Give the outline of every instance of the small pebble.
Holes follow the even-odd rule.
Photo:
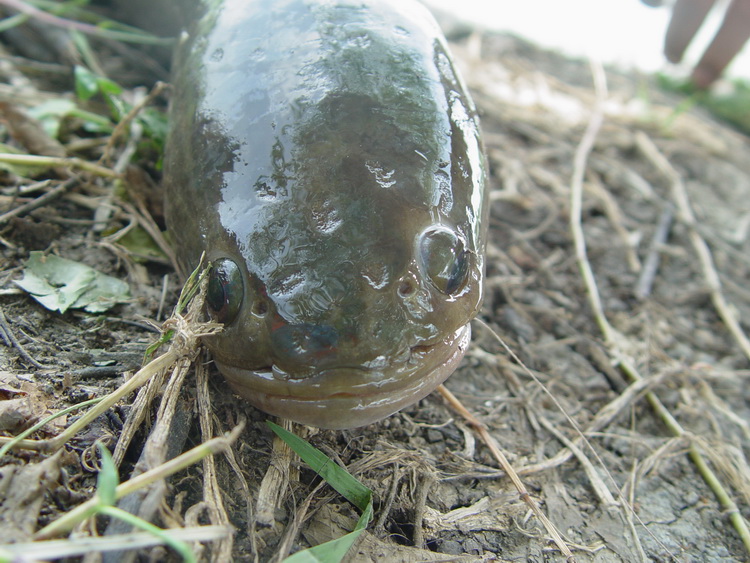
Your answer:
[[[426,433],[426,440],[430,443],[437,443],[444,440],[443,433],[435,429],[428,429]]]
[[[461,555],[464,551],[461,543],[453,540],[448,540],[443,542],[442,542],[438,548],[438,552],[447,554],[452,555]]]
[[[480,555],[483,551],[480,543],[470,537],[463,542],[463,547],[464,553],[471,554]]]

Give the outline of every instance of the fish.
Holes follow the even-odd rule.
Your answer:
[[[180,263],[190,272],[204,252],[211,265],[206,300],[207,316],[223,325],[223,331],[203,338],[221,374],[234,392],[264,412],[316,427],[335,429],[357,428],[382,419],[423,398],[454,372],[470,344],[470,323],[482,305],[487,227],[488,174],[476,109],[450,55],[445,38],[429,11],[415,0],[212,0],[176,49],[169,114],[170,126],[164,157],[167,225]]]

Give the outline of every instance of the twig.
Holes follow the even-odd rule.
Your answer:
[[[244,426],[239,425],[224,437],[214,438],[155,468],[145,472],[119,485],[115,490],[115,501],[152,483],[170,476],[198,462],[206,456],[223,452],[238,438]],[[92,498],[78,506],[61,517],[38,531],[33,537],[37,540],[50,538],[66,532],[73,528],[76,524],[86,518],[99,502],[99,498]]]
[[[57,198],[80,182],[78,178],[70,178],[49,191],[38,197],[5,213],[0,216],[0,225],[4,224],[12,218],[24,215],[44,205]]]
[[[650,244],[647,257],[644,263],[643,269],[636,285],[635,292],[636,298],[643,299],[650,295],[655,277],[658,270],[660,259],[660,248],[667,241],[671,228],[674,212],[671,205],[667,205],[662,212],[655,232]]]
[[[182,356],[170,368],[171,373],[160,403],[155,423],[149,434],[138,461],[131,474],[132,478],[152,468],[162,465],[166,460],[175,457],[183,450],[189,430],[192,411],[183,409],[177,410],[181,389],[190,366],[190,359]],[[125,497],[118,502],[116,507],[108,507],[118,512],[121,516],[111,518],[104,535],[115,535],[131,531],[132,526],[142,526],[152,521],[159,507],[164,503],[167,490],[166,481],[159,481],[151,485]],[[102,559],[103,563],[128,563],[135,560],[135,553],[115,552],[104,555]],[[124,514],[137,515],[136,520],[129,517],[122,518]]]
[[[588,289],[588,296],[591,308],[606,341],[612,342],[615,332],[606,320],[592,269],[587,257],[586,245],[582,227],[582,208],[583,180],[585,175],[587,159],[593,147],[598,132],[603,122],[603,104],[607,94],[606,81],[603,69],[600,64],[592,64],[591,68],[595,87],[597,93],[596,100],[590,119],[584,134],[575,152],[570,194],[570,227],[574,243],[575,255],[583,281]]]
[[[582,430],[577,423],[566,411],[555,395],[550,392],[533,372],[521,360],[518,356],[496,332],[482,320],[477,318],[475,321],[489,331],[508,355],[521,369],[527,376],[535,382],[566,419],[578,436],[572,442],[576,447],[581,442],[587,442],[586,436],[599,431],[608,426],[627,406],[631,404],[651,385],[658,383],[659,378],[642,379],[629,385],[614,399],[599,410],[586,428]],[[517,470],[518,475],[527,475],[550,469],[563,464],[573,457],[573,453],[567,446],[553,457],[543,462],[522,467]],[[587,445],[601,467],[607,468],[592,446]],[[614,489],[618,490],[616,482],[610,477]],[[488,354],[485,360],[498,358]],[[536,418],[541,418],[538,414]]]
[[[93,407],[57,436],[51,439],[38,441],[30,440],[23,440],[14,444],[14,448],[38,450],[44,452],[53,452],[61,447],[81,430],[125,396],[145,383],[159,370],[165,369],[179,358],[180,354],[174,350],[170,350],[144,367],[133,377],[115,391],[104,397]],[[4,439],[0,439],[0,443],[5,443]]]
[[[619,493],[619,487],[607,469],[602,459],[587,439],[577,422],[568,414],[563,406],[539,379],[521,360],[518,356],[494,330],[481,320],[475,319],[489,330],[493,336],[508,354],[522,369],[529,377],[537,383],[545,394],[563,415],[578,435],[570,444],[577,447],[579,441],[583,441],[588,447],[599,466],[605,470],[614,489]],[[624,407],[632,402],[635,398],[648,384],[644,379],[627,387],[623,393],[613,401],[600,410],[587,429],[586,434],[593,433],[607,426]],[[547,461],[518,469],[518,474],[529,474],[560,465],[568,460],[573,456],[573,451],[567,447]]]
[[[169,86],[163,82],[157,82],[148,94],[136,103],[125,116],[120,119],[112,133],[109,137],[107,143],[102,152],[102,155],[99,160],[99,164],[105,165],[109,163],[113,152],[115,143],[126,131],[128,126],[138,115],[143,109],[153,103],[156,98]]]
[[[135,218],[137,222],[151,237],[160,249],[170,261],[174,268],[183,279],[186,277],[186,272],[183,272],[175,253],[173,246],[167,242],[163,234],[154,220],[145,204],[140,197],[134,197],[137,208],[130,203],[126,202],[122,203],[123,208],[127,210]]]
[[[14,446],[21,448],[28,448],[30,442],[34,449],[47,452],[55,451],[63,445],[82,429],[120,400],[139,388],[154,377],[160,372],[167,369],[181,359],[188,357],[194,357],[199,349],[198,340],[202,336],[216,332],[222,326],[215,323],[197,323],[191,320],[199,317],[203,299],[195,299],[190,304],[188,313],[184,316],[177,312],[163,324],[163,331],[172,331],[172,338],[170,346],[167,352],[153,360],[141,369],[130,379],[113,392],[102,398],[100,402],[84,414],[55,438],[37,442],[24,440]],[[184,290],[181,299],[189,300]],[[205,292],[206,283],[202,283],[201,286]]]
[[[119,467],[132,440],[135,436],[137,431],[141,428],[148,412],[148,408],[159,391],[162,387],[166,373],[165,369],[160,371],[155,372],[146,385],[140,388],[135,399],[131,405],[130,411],[123,427],[113,453],[113,460],[115,465]]]
[[[14,447],[36,451],[44,451],[45,441],[26,440],[25,437],[43,429],[49,422],[82,408],[95,404],[101,400],[97,398],[81,402],[66,408],[44,418],[29,428],[14,437],[0,437],[0,444],[3,444],[0,448],[0,458],[2,458],[8,451]]]
[[[51,168],[58,167],[78,169],[86,171],[107,178],[120,178],[119,174],[109,168],[98,165],[79,158],[71,157],[67,158],[7,153],[0,153],[0,162],[19,165],[30,166],[47,167]]]
[[[717,271],[713,263],[711,252],[707,244],[698,231],[695,217],[692,210],[686,189],[679,175],[651,139],[642,132],[637,132],[636,137],[636,144],[644,155],[668,180],[671,184],[672,196],[675,201],[680,219],[689,229],[689,237],[700,262],[705,281],[709,289],[712,301],[717,312],[740,347],[747,358],[750,359],[750,341],[745,334],[738,321],[732,313],[722,291],[721,282]]]
[[[115,536],[103,537],[79,537],[62,540],[55,540],[10,544],[0,546],[0,557],[6,554],[12,555],[17,561],[42,560],[48,560],[86,555],[92,552],[103,552],[127,549],[136,549],[150,547],[162,544],[158,537],[148,533],[139,532]],[[233,531],[232,526],[217,526],[209,525],[163,530],[163,533],[176,539],[184,541],[212,541],[221,539],[232,535]]]
[[[718,397],[709,383],[703,379],[699,379],[698,386],[701,396],[712,406],[724,415],[728,419],[740,428],[746,440],[750,441],[750,422],[732,410],[722,399]]]
[[[106,145],[97,164],[110,167],[119,174],[125,175],[127,169],[138,148],[138,143],[143,135],[143,124],[133,120],[142,107],[139,103],[129,113],[118,122]],[[96,233],[104,231],[115,208],[113,201],[115,197],[115,190],[111,189],[100,202],[94,213],[95,224],[92,230]],[[112,165],[112,154],[116,138],[123,136],[125,132],[129,132],[124,148],[121,150],[116,162]],[[131,229],[122,229],[115,235],[118,239]]]
[[[163,275],[162,281],[161,296],[160,294],[159,304],[156,317],[156,321],[161,321],[163,317],[164,308],[166,303],[167,295],[169,287],[169,273]]]
[[[576,255],[596,321],[621,370],[634,382],[639,382],[643,379],[630,362],[623,357],[615,340],[616,331],[609,323],[604,314],[594,276],[587,258],[580,219],[581,213],[582,181],[588,154],[593,146],[595,135],[601,122],[601,116],[595,111],[584,136],[576,152],[574,171],[571,181],[571,227],[576,249]],[[707,246],[698,234],[684,187],[675,171],[646,135],[638,131],[636,135],[637,143],[657,167],[672,180],[673,193],[683,220],[690,226],[692,239],[704,267],[704,272],[715,299],[723,301],[718,276],[713,266]],[[718,478],[705,461],[695,442],[691,440],[689,454],[701,475],[717,497],[723,509],[727,512],[746,549],[750,552],[750,530],[744,518]],[[660,418],[675,436],[688,437],[681,426],[656,396],[650,390],[644,396]],[[592,70],[599,100],[603,100],[605,90],[603,69],[596,64]],[[750,357],[750,344],[748,344],[748,357]],[[728,308],[725,313],[729,315]]]
[[[277,507],[281,505],[284,497],[283,493],[290,481],[295,480],[290,475],[293,462],[298,459],[296,455],[286,443],[277,436],[274,435],[270,464],[261,482],[256,498],[256,522],[263,526],[271,526],[275,521],[275,512]],[[287,431],[292,431],[292,422],[282,418],[281,424]]]
[[[25,349],[20,343],[15,336],[9,325],[1,307],[0,310],[0,327],[7,338],[19,352],[23,358],[37,368],[42,369],[47,369],[48,367],[34,359]]]
[[[611,493],[598,474],[594,465],[576,444],[565,436],[545,417],[539,417],[539,421],[543,426],[569,449],[581,465],[586,473],[595,493],[602,504],[606,507],[610,507],[618,505]]]
[[[0,336],[7,347],[11,347],[12,346],[12,342],[9,337],[6,333],[6,330],[4,326],[0,322]]]
[[[247,533],[250,543],[250,556],[253,561],[258,561],[258,552],[254,513],[253,506],[252,497],[248,483],[244,473],[237,460],[233,449],[228,449],[225,453],[225,458],[233,472],[242,489],[243,494],[246,507],[246,521],[250,523],[247,529]],[[246,424],[246,417],[241,417],[239,423]],[[203,368],[203,372],[206,377],[206,385],[208,381],[207,370]],[[198,371],[199,379],[201,371]],[[212,410],[212,417],[214,415]]]
[[[386,499],[383,504],[379,509],[379,517],[374,529],[377,536],[385,535],[385,523],[391,512],[396,496],[398,489],[398,485],[401,479],[401,473],[399,463],[395,462],[391,477],[391,481]]]
[[[626,511],[625,518],[638,554],[641,562],[645,563],[649,560],[647,557],[643,548],[642,542],[636,530],[636,529],[632,511]],[[633,506],[635,501],[637,465],[635,462],[630,473],[630,480],[624,487],[628,493],[628,497],[625,501],[629,506]]]
[[[558,548],[566,557],[569,562],[575,561],[574,556],[554,525],[541,510],[538,504],[531,496],[515,470],[502,452],[496,440],[491,436],[482,422],[464,407],[462,403],[442,384],[437,389],[444,398],[448,401],[452,408],[456,410],[479,435],[503,470],[508,475],[522,500],[526,503],[550,535]]]
[[[709,466],[703,457],[696,443],[661,402],[652,392],[648,392],[645,396],[651,406],[655,410],[662,421],[670,430],[674,436],[688,439],[690,443],[689,455],[706,483],[716,496],[723,509],[728,515],[746,549],[750,554],[750,529],[747,522],[717,476]],[[640,377],[636,370],[627,364],[623,364],[622,367],[630,378],[635,381]]]
[[[133,531],[137,528],[154,531],[153,522],[158,511],[162,512],[162,524],[168,527],[182,527],[183,521],[179,519],[171,520],[163,513],[168,512],[166,500],[168,484],[165,478],[120,499],[115,506],[100,507],[113,512],[103,535],[116,535]],[[188,434],[192,412],[188,409],[180,409],[173,420],[169,435],[169,442],[164,446],[165,459],[171,459],[182,451]],[[136,559],[136,552],[116,552],[103,555],[101,563],[133,563]],[[149,443],[141,452],[140,458],[131,474],[131,478],[148,469]],[[175,544],[180,546],[178,551],[182,554],[190,551],[185,544]],[[153,436],[153,431],[149,437]]]
[[[229,526],[230,522],[222,498],[222,491],[218,482],[215,459],[212,455],[203,459],[203,499],[207,504],[211,522],[216,525]],[[213,426],[211,420],[212,413],[208,382],[207,370],[204,362],[195,362],[196,373],[197,397],[201,435],[205,438],[213,435]],[[232,559],[233,537],[228,537],[217,544],[216,549],[212,549],[212,561],[228,561]],[[227,452],[231,452],[231,448],[227,448]]]
[[[424,540],[424,533],[423,524],[426,505],[428,495],[433,486],[436,481],[436,476],[430,471],[426,471],[421,476],[417,485],[417,489],[415,493],[416,499],[414,510],[414,529],[413,544],[420,549],[425,549]]]
[[[143,33],[127,32],[118,31],[59,17],[39,9],[21,0],[0,0],[0,5],[4,5],[21,13],[53,26],[76,31],[93,36],[129,42],[156,45],[170,45],[175,41],[170,38],[162,38]]]
[[[279,543],[276,551],[270,561],[272,563],[281,563],[286,559],[293,545],[294,541],[297,537],[301,527],[308,515],[313,500],[319,492],[325,485],[325,481],[321,481],[317,485],[298,506],[292,519],[287,526]]]
[[[630,234],[624,225],[623,214],[611,193],[598,181],[598,180],[589,184],[591,191],[600,199],[610,223],[621,240],[630,272],[636,273],[641,271],[642,267],[634,246],[630,240]]]
[[[591,61],[591,68],[596,94],[596,102],[586,131],[576,150],[570,191],[571,203],[571,213],[570,226],[576,252],[576,258],[592,309],[592,313],[610,351],[617,361],[621,364],[625,362],[619,349],[618,334],[608,321],[604,312],[594,274],[587,256],[585,240],[581,220],[583,189],[583,180],[589,155],[593,148],[596,137],[603,121],[603,108],[607,93],[605,73],[601,64]],[[655,540],[668,552],[668,548],[657,538],[635,513],[631,504],[625,502],[624,505]],[[599,464],[606,470],[606,466],[589,442],[588,444]],[[615,490],[622,496],[619,487],[607,470],[608,476]],[[569,421],[578,429],[577,425],[568,417]]]

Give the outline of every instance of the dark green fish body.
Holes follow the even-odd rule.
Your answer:
[[[222,333],[205,339],[221,371],[235,391],[266,412],[320,427],[341,428],[360,426],[384,417],[425,396],[454,370],[469,343],[469,323],[481,305],[486,212],[486,173],[475,110],[454,68],[437,25],[424,8],[410,0],[228,0],[213,2],[177,55],[170,117],[172,125],[165,160],[169,227],[184,266],[193,267],[204,250],[214,266],[208,299],[208,313],[226,325]]]

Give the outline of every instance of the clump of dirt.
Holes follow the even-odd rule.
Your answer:
[[[750,328],[750,159],[750,141],[699,111],[675,112],[678,100],[658,92],[648,77],[607,71],[607,92],[594,90],[592,70],[586,62],[566,59],[509,36],[473,32],[454,42],[454,51],[481,114],[492,187],[485,304],[468,356],[446,386],[483,422],[579,561],[689,560],[742,562],[749,554],[736,527],[750,516],[750,368],[750,350],[745,332]],[[145,209],[112,198],[115,181],[84,173],[71,190],[17,219],[2,217],[0,283],[0,399],[29,398],[37,407],[32,418],[108,392],[137,368],[148,344],[156,338],[145,322],[176,303],[178,284],[165,261],[134,262],[126,248],[104,235],[145,219]],[[354,560],[560,560],[564,559],[483,444],[436,394],[386,420],[358,430],[313,432],[307,439],[346,467],[375,492],[375,518]],[[233,558],[271,559],[281,549],[299,549],[351,531],[357,516],[352,507],[324,488],[311,470],[291,464],[292,473],[270,506],[263,481],[279,456],[262,414],[232,396],[212,366],[210,376],[215,435],[245,419],[248,424],[228,457],[217,457],[219,493],[235,529]],[[93,493],[97,466],[91,451],[95,440],[114,445],[134,397],[128,395],[55,456],[19,449],[0,460],[0,517],[22,540]],[[49,312],[14,286],[30,250],[42,250],[82,262],[129,281],[134,300],[103,315]],[[174,477],[156,521],[168,528],[184,523],[206,495],[200,469],[190,468]],[[30,182],[11,172],[2,175],[2,214],[36,196],[17,188]],[[136,432],[120,466],[121,479],[129,477],[155,413],[149,411],[142,431]],[[66,152],[98,160],[105,142],[69,138]],[[2,90],[3,99],[21,108],[53,94],[39,90],[31,99],[14,86]],[[704,462],[729,496],[721,502],[697,467]],[[9,57],[11,83],[34,89],[16,60]],[[76,418],[76,413],[47,426],[38,438],[53,436]],[[32,180],[63,179],[79,174],[53,168]],[[92,210],[114,204],[103,232]],[[18,475],[33,476],[35,486],[12,495],[8,487],[24,482]],[[187,418],[188,443],[208,439]],[[196,393],[187,385],[182,400],[187,412],[193,408]],[[296,513],[301,519],[300,534],[286,535]],[[590,153],[580,147],[588,131],[595,134]],[[600,109],[604,120],[595,132],[589,126]]]

